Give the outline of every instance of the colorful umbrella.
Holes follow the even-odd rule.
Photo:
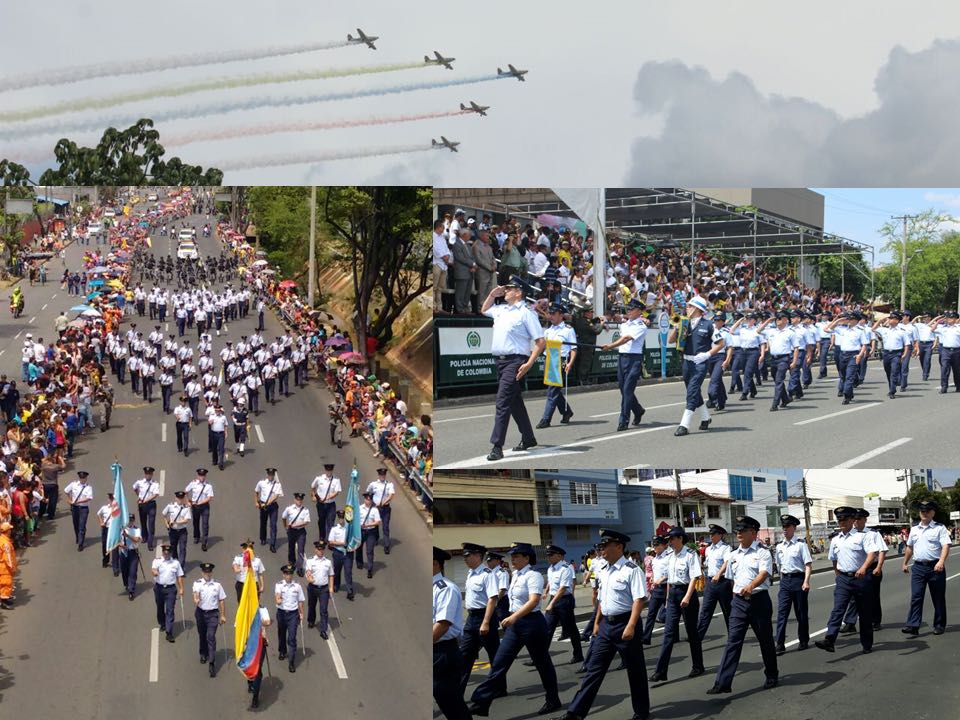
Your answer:
[[[91,308],[82,312],[81,315],[85,317],[101,317],[103,314],[96,310]]]
[[[96,279],[98,280],[93,280],[88,283],[89,286],[94,287],[99,287],[104,285],[105,281],[101,279]]]
[[[336,336],[329,339],[325,342],[325,347],[336,347],[348,344],[350,342],[345,338]]]
[[[284,289],[297,287],[297,282],[290,280],[285,280],[279,283],[279,287]]]
[[[72,312],[82,312],[86,310],[93,309],[89,305],[81,304],[82,305],[77,305],[69,309]]]
[[[260,267],[265,266],[269,264],[268,261],[264,260],[260,260],[254,261],[252,264],[253,267]]]
[[[86,321],[78,318],[67,323],[67,327],[78,328],[82,328],[86,327]]]
[[[365,364],[365,358],[360,354],[356,352],[349,352],[351,353],[346,353],[337,358],[338,360],[346,364],[356,364],[358,365]]]

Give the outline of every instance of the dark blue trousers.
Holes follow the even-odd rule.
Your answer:
[[[940,383],[942,392],[947,393],[951,370],[953,373],[953,377],[955,388],[960,393],[960,348],[940,347],[940,362],[941,372]]]
[[[189,439],[190,423],[188,422],[180,423],[182,422],[176,422],[177,448],[178,452],[186,452],[189,447]]]
[[[172,557],[180,562],[181,566],[185,567],[186,563],[187,533],[187,527],[177,529],[173,528],[169,529],[169,543],[171,546],[171,553]]]
[[[216,651],[216,634],[219,623],[219,609],[203,610],[197,607],[195,611],[195,617],[199,642],[199,654],[202,658],[206,658],[212,663],[215,657]]]
[[[277,544],[277,531],[278,503],[274,502],[267,506],[259,508],[259,539],[261,544],[267,543],[267,526],[269,520],[269,542],[271,549],[275,549]],[[326,539],[327,535],[321,535],[322,539]]]
[[[334,568],[334,592],[339,591],[341,584],[341,576],[345,574],[345,584],[348,595],[353,595],[354,591],[352,577],[352,573],[354,561],[354,551],[344,552],[334,549],[332,556]]]
[[[809,345],[804,348],[802,356],[802,382],[804,387],[812,384],[812,353],[809,361],[807,355],[807,350],[810,350],[812,346]]]
[[[500,641],[495,614],[491,618],[490,629],[486,635],[481,635],[480,630],[485,610],[481,609],[478,610],[469,610],[459,642],[459,648],[463,663],[460,679],[460,695],[464,695],[475,662],[479,656],[481,647],[485,649],[491,666],[499,648]],[[502,690],[506,690],[506,674],[501,677]],[[497,695],[502,694],[498,689]]]
[[[697,365],[693,361],[683,360],[683,380],[686,387],[686,404],[685,406],[687,410],[695,410],[704,404],[701,391],[701,387],[707,373],[707,362]]]
[[[919,357],[922,373],[922,379],[925,381],[929,379],[932,355],[932,351],[933,341],[921,341],[919,344]]]
[[[643,628],[642,639],[644,643],[648,643],[652,641],[652,635],[659,613],[664,605],[666,597],[666,585],[662,585],[650,588],[650,600],[647,609],[647,614]]]
[[[912,348],[905,357],[901,360],[900,377],[900,390],[905,391],[908,387],[908,378],[911,355],[912,355]]]
[[[329,587],[325,582],[321,587],[313,583],[309,583],[307,587],[307,603],[308,607],[307,618],[308,624],[314,624],[316,621],[316,614],[317,604],[319,604],[320,612],[320,631],[325,633],[328,629],[328,608],[330,596]]]
[[[697,628],[697,633],[702,643],[710,625],[716,607],[719,603],[725,623],[729,631],[729,620],[732,597],[732,581],[727,578],[721,578],[719,582],[714,583],[711,577],[707,577],[703,594],[703,601],[700,610]]]
[[[744,376],[744,381],[742,389],[742,394],[749,394],[752,396],[756,394],[756,381],[758,377],[759,348],[743,348]]]
[[[779,674],[777,664],[772,625],[772,604],[767,591],[759,591],[746,598],[734,594],[732,601],[728,638],[715,681],[716,686],[728,689],[732,687],[733,679],[739,663],[743,645],[748,627],[753,630],[760,646],[764,667],[764,673],[767,678],[777,678]]]
[[[727,398],[727,394],[723,379],[723,362],[725,357],[725,353],[717,353],[707,361],[708,371],[710,379],[708,387],[708,399],[712,401],[718,409],[723,409],[726,403]]]
[[[643,411],[643,407],[635,397],[634,392],[641,377],[642,365],[642,353],[621,353],[618,358],[618,368],[617,379],[621,394],[621,406],[619,420],[620,426],[629,423],[631,413],[636,420]]]
[[[912,564],[911,579],[911,599],[909,612],[906,625],[910,627],[919,627],[922,621],[922,615],[925,592],[928,586],[934,607],[933,628],[945,628],[947,619],[946,614],[945,592],[946,584],[946,572],[934,572],[935,561],[926,562],[916,561]]]
[[[210,508],[209,502],[203,504],[192,507],[193,537],[195,545],[199,540],[205,545],[208,539]]]
[[[861,644],[864,649],[872,649],[873,639],[873,608],[872,581],[868,575],[862,578],[858,578],[841,573],[836,576],[837,583],[834,592],[834,605],[828,620],[827,639],[832,641],[836,638],[848,605],[851,601],[855,602],[860,619],[859,631]]]
[[[495,657],[488,677],[477,686],[471,697],[472,702],[486,709],[491,705],[509,670],[522,648],[526,648],[538,672],[546,694],[546,702],[560,704],[556,672],[548,651],[547,625],[542,612],[534,611],[518,620],[506,630]]]
[[[772,406],[776,407],[782,403],[785,404],[789,399],[789,395],[784,383],[789,369],[791,355],[782,355],[780,356],[769,356],[768,361],[771,365],[771,372],[773,373],[775,386]]]
[[[745,386],[742,374],[744,373],[746,356],[744,347],[734,347],[730,365],[731,375],[730,392],[744,391]]]
[[[552,642],[552,638],[556,628],[559,624],[565,633],[569,635],[573,650],[572,661],[582,661],[583,657],[579,630],[576,625],[574,613],[575,603],[573,595],[568,592],[555,604],[551,612],[545,613],[548,635],[548,649]]]
[[[846,399],[852,399],[854,395],[854,387],[858,376],[859,368],[855,360],[858,351],[840,351],[839,368],[840,378],[838,382],[838,391],[841,391]]]
[[[326,540],[330,531],[335,524],[336,512],[336,505],[334,501],[326,503],[316,503],[319,533],[321,539]]]
[[[795,367],[793,369],[789,369],[789,363],[788,366],[789,380],[787,389],[788,393],[792,398],[795,394],[798,397],[802,397],[801,381],[802,361],[802,354],[798,354],[798,360]]]
[[[433,648],[433,693],[434,699],[444,716],[448,720],[470,720],[471,716],[463,697],[463,693],[459,685],[459,678],[463,662],[455,638],[434,643]]]
[[[90,508],[86,505],[71,504],[71,512],[73,524],[73,528],[75,533],[75,540],[78,545],[83,545],[85,538],[87,520]]]
[[[820,339],[818,344],[819,348],[819,378],[827,378],[827,364],[828,360],[830,339],[828,338]]]
[[[155,541],[156,499],[151,501],[138,505],[138,510],[141,527],[143,528],[149,550],[154,550]]]
[[[860,362],[858,368],[857,384],[862,384],[865,380],[870,352],[869,350],[864,353],[863,357]]]
[[[168,633],[173,632],[175,606],[177,595],[177,589],[176,584],[165,585],[155,584],[154,589],[158,625]]]
[[[692,667],[696,669],[703,668],[702,646],[697,629],[699,610],[699,600],[696,591],[692,593],[689,603],[686,608],[681,608],[680,603],[687,590],[687,586],[673,585],[669,590],[666,601],[666,617],[664,625],[664,635],[660,653],[655,670],[666,677],[674,643],[679,639],[679,625],[682,616],[691,652]]]
[[[523,355],[510,355],[497,360],[498,389],[496,399],[495,423],[490,439],[492,445],[503,447],[511,416],[517,425],[523,443],[531,443],[535,441],[533,430],[522,396],[522,381],[518,381],[516,377],[518,369],[528,358]]]
[[[212,432],[212,464],[222,466],[225,460],[225,432]]]
[[[136,587],[137,577],[139,565],[139,554],[137,550],[131,549],[124,553],[119,553],[119,560],[122,580],[127,592],[134,592]]]
[[[882,357],[882,361],[884,369],[888,382],[888,393],[895,394],[901,381],[901,374],[902,370],[901,359],[902,350],[885,350]]]
[[[101,538],[103,557],[103,566],[106,567],[108,562],[115,574],[120,572],[119,549],[113,549],[109,554],[109,559],[107,558],[106,547],[106,543],[109,530],[109,526],[103,526],[101,529]]]
[[[881,589],[883,577],[882,572],[874,576],[873,572],[875,565],[868,571],[871,581],[871,586],[873,601],[873,625],[876,627],[882,623]],[[844,617],[844,623],[851,624],[856,624],[859,619],[859,614],[855,602],[851,602]]]
[[[297,633],[300,621],[299,614],[299,610],[289,610],[277,609],[278,640],[279,650],[282,657],[288,655],[291,662],[295,659],[297,647]]]
[[[287,528],[288,557],[288,563],[294,565],[297,573],[302,575],[305,570],[305,557],[304,557],[307,532],[305,527],[301,528]]]
[[[781,645],[785,643],[786,625],[792,608],[797,622],[797,637],[800,643],[804,645],[808,644],[809,638],[808,592],[802,591],[803,579],[803,572],[798,575],[790,576],[785,575],[781,577],[779,588],[776,638],[776,644]]]
[[[381,518],[380,530],[382,531],[383,541],[383,546],[389,554],[390,540],[390,520],[392,509],[390,505],[380,506],[379,511]]]
[[[564,396],[564,388],[559,386],[548,386],[546,400],[542,420],[548,423],[551,422],[555,409],[560,410],[561,415],[572,413],[572,409]]]

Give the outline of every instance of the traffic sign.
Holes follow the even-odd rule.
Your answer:
[[[960,520],[960,511],[951,511],[950,514],[950,519],[953,520]]]
[[[661,312],[658,318],[658,326],[661,332],[668,332],[670,325],[669,315],[665,311],[661,311]]]

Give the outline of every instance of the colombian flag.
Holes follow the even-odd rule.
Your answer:
[[[247,570],[235,623],[235,653],[238,668],[248,680],[254,680],[258,673],[262,656],[265,650],[261,629],[261,620],[258,601],[255,574],[252,569],[253,550],[247,547],[244,551],[244,565]]]
[[[557,339],[547,339],[546,344],[544,374],[544,385],[563,387],[562,362],[562,358],[561,354],[562,342]]]

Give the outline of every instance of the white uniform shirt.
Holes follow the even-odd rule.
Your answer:
[[[183,577],[184,575],[180,562],[172,557],[169,560],[162,558],[155,558],[152,562],[152,568],[158,570],[159,572],[155,579],[156,583],[160,585],[170,585],[175,583],[178,577]]]
[[[834,330],[835,340],[835,345],[839,347],[841,351],[850,352],[859,352],[862,346],[869,343],[864,338],[858,327],[854,326],[842,326],[838,325]]]
[[[294,581],[280,581],[275,584],[275,595],[280,595],[280,601],[277,605],[279,609],[288,611],[297,610],[300,602],[304,602],[306,598],[302,586],[298,583]]]
[[[235,566],[239,565],[241,569],[234,572],[235,582],[245,582],[248,569],[243,563],[244,559],[242,554],[234,557],[233,564]],[[254,556],[252,563],[252,568],[255,574],[255,578],[261,578],[265,573],[265,567],[259,557]]]
[[[481,564],[477,567],[468,571],[464,589],[465,595],[465,605],[468,610],[484,609],[489,599],[499,597],[499,588],[496,576],[491,569]]]
[[[576,343],[576,334],[572,327],[562,321],[557,325],[552,325],[544,331],[544,337],[549,340],[558,340],[565,341],[561,346],[560,350],[562,359],[567,358],[575,345],[565,343]]]
[[[842,573],[856,572],[865,561],[869,550],[865,549],[866,534],[853,527],[849,533],[839,533],[832,538],[828,554],[828,559],[837,562],[837,569]]]
[[[902,351],[905,344],[909,344],[909,334],[904,332],[900,325],[892,327],[878,327],[875,332],[881,338],[884,351]]]
[[[532,595],[539,595],[541,600],[544,589],[544,580],[541,574],[533,570],[529,564],[522,569],[514,573],[509,590],[509,609],[511,613],[515,612],[528,602]],[[539,611],[539,599],[532,611],[533,612]]]
[[[221,413],[212,415],[209,420],[210,429],[214,432],[224,432],[228,422],[227,416]]]
[[[275,502],[277,498],[285,496],[280,481],[263,478],[256,484],[255,489],[258,499],[262,503],[266,503],[272,495]]]
[[[290,528],[298,528],[306,526],[310,521],[310,514],[309,509],[305,506],[298,507],[296,504],[291,504],[285,508],[282,514],[282,520],[286,522]]]
[[[928,324],[920,322],[915,322],[913,326],[916,333],[916,337],[919,342],[932,342],[934,338],[933,333]]]
[[[567,594],[571,594],[574,589],[574,575],[572,567],[566,562],[562,560],[548,567],[547,574],[547,581],[550,595],[555,596],[561,587],[567,587]]]
[[[683,546],[679,553],[675,552],[668,561],[667,574],[667,580],[670,585],[684,585],[688,584],[696,578],[702,576],[698,554]]]
[[[361,519],[361,526],[373,525],[381,521],[380,513],[376,506],[365,507],[367,506],[361,506],[358,511]]]
[[[598,598],[602,615],[609,616],[631,612],[634,600],[646,598],[647,594],[643,569],[623,556],[600,572],[598,576],[599,580]]]
[[[112,514],[112,503],[107,504],[102,506],[97,510],[97,515],[102,525],[108,522]]]
[[[198,479],[194,479],[186,486],[185,491],[192,505],[194,505],[214,497],[214,492],[213,487],[208,481]]]
[[[305,561],[305,570],[313,579],[311,584],[322,587],[327,586],[329,578],[334,575],[333,565],[331,560],[327,557],[318,557],[315,555]]]
[[[812,563],[812,556],[806,542],[795,535],[791,540],[784,539],[776,545],[776,559],[780,574],[804,572],[807,564]]]
[[[721,540],[716,543],[712,543],[705,549],[706,571],[707,576],[714,577],[719,571],[724,562],[727,560],[732,549],[729,545]]]
[[[618,348],[619,353],[624,354],[632,354],[643,353],[645,345],[645,337],[648,327],[641,317],[631,320],[627,320],[621,324],[619,329],[621,337],[629,337],[633,339],[625,343]]]
[[[88,503],[93,497],[93,490],[91,486],[84,481],[74,480],[65,487],[64,491],[67,496],[70,503],[83,505]]]
[[[328,533],[327,543],[345,543],[346,539],[346,526],[344,525],[335,524]],[[346,551],[344,544],[338,546],[334,546],[335,550],[342,552]]]
[[[727,577],[733,579],[733,593],[737,594],[759,576],[760,571],[766,571],[767,575],[763,582],[754,588],[753,592],[765,591],[770,588],[773,569],[773,557],[769,550],[756,540],[746,549],[739,546],[732,551],[728,560]]]
[[[202,610],[215,610],[219,608],[219,601],[226,599],[226,594],[221,584],[217,581],[213,579],[208,580],[201,578],[193,582],[192,592],[199,595],[197,606]]]
[[[782,330],[775,328],[769,332],[767,341],[770,354],[775,356],[784,355],[791,355],[795,347],[797,347],[797,336],[788,325]]]
[[[384,500],[390,500],[395,493],[395,489],[394,484],[388,480],[382,482],[378,480],[369,483],[365,491],[373,494],[373,501],[375,506],[380,506]]]
[[[314,478],[311,484],[311,489],[315,492],[318,497],[320,502],[324,502],[325,498],[332,495],[334,496],[342,490],[340,479],[334,476],[329,476],[325,473]]]
[[[492,347],[491,351],[494,356],[513,355],[530,355],[532,341],[542,338],[544,334],[536,315],[533,311],[528,309],[522,300],[512,305],[506,304],[494,305],[487,310],[485,315],[494,319]]]
[[[185,527],[192,519],[192,509],[187,505],[183,505],[178,502],[171,502],[163,509],[162,514],[174,528],[180,528]]]
[[[920,523],[912,527],[908,536],[907,545],[913,549],[913,559],[921,561],[939,561],[942,546],[951,544],[949,533],[945,526],[931,519],[929,524],[925,526]]]
[[[135,482],[132,487],[137,494],[138,498],[138,503],[144,503],[159,496],[160,492],[159,483],[153,479],[149,480],[143,477]]]
[[[453,582],[438,572],[432,577],[433,587],[433,596],[432,609],[433,623],[444,621],[449,623],[448,629],[440,639],[442,641],[459,638],[462,633],[464,622],[460,590]]]

